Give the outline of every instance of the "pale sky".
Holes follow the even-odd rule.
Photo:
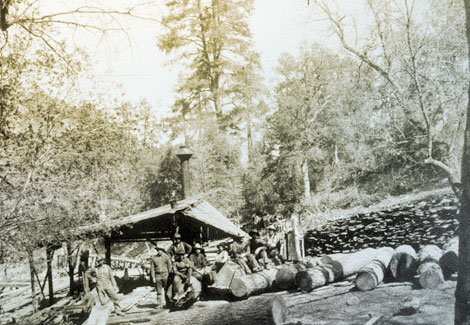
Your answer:
[[[121,84],[129,99],[135,102],[145,99],[162,114],[174,101],[174,88],[177,82],[178,74],[178,67],[165,65],[169,58],[159,51],[156,45],[157,35],[162,28],[155,22],[134,21],[129,27],[129,40],[122,35],[109,37],[96,46],[97,39],[92,37],[83,42],[83,33],[78,34],[75,41],[88,47],[88,51],[95,60],[92,71],[102,87],[111,91],[115,89],[112,85],[117,83]],[[250,22],[255,48],[261,55],[263,69],[267,82],[272,83],[274,73],[279,57],[282,52],[296,53],[302,42],[311,42],[319,39],[319,32],[311,21],[312,3],[309,7],[306,0],[255,0],[255,10]]]
[[[164,114],[174,101],[174,90],[178,76],[178,67],[164,64],[170,59],[159,51],[156,45],[158,34],[162,27],[155,21],[128,20],[124,19],[121,22],[127,33],[113,33],[101,38],[97,33],[91,33],[80,30],[73,31],[64,29],[68,39],[89,53],[93,61],[90,73],[98,82],[98,88],[107,93],[120,93],[115,84],[121,84],[127,98],[135,103],[145,98],[158,114]],[[321,21],[313,14],[314,4],[307,5],[307,0],[255,0],[255,13],[249,20],[255,48],[260,53],[264,76],[268,84],[272,86],[278,59],[282,52],[297,53],[302,44],[309,44],[315,41],[329,47],[334,47],[337,42],[336,38],[327,32],[327,23]],[[69,9],[84,5],[106,4],[113,9],[124,9],[135,3],[142,3],[142,0],[115,0],[108,2],[104,0],[48,0],[42,2],[45,10],[58,11],[62,7]],[[162,0],[153,0],[136,12],[140,15],[158,17],[164,8]],[[341,0],[341,9],[350,12],[357,11],[357,5],[360,0]],[[97,24],[95,18],[81,17],[81,24],[89,18],[91,24]],[[83,83],[81,88],[96,87]],[[109,24],[104,17],[101,24]]]

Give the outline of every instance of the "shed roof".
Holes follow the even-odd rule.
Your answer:
[[[225,237],[247,237],[248,235],[208,202],[202,199],[203,195],[199,195],[184,200],[178,201],[175,208],[172,208],[170,204],[160,207],[122,218],[117,219],[107,220],[80,228],[80,232],[87,234],[111,230],[111,239],[116,241],[158,239],[171,237],[177,224],[180,228],[180,233],[185,237],[203,236],[207,240],[219,239]]]

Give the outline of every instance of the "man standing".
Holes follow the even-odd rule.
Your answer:
[[[150,267],[151,265],[151,279],[155,286],[157,294],[157,306],[161,304],[163,308],[165,305],[165,292],[169,275],[172,269],[172,264],[171,259],[162,249],[157,246],[155,249],[155,254],[151,256]]]
[[[113,272],[110,266],[105,263],[105,256],[101,254],[97,258],[96,263],[96,267],[90,270],[90,275],[96,278],[96,287],[98,295],[99,300],[101,305],[105,305],[107,301],[106,297],[113,302],[116,314],[122,316],[124,314],[119,303],[119,298],[117,295],[119,289],[116,283]]]

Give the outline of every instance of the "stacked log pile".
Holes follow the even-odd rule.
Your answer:
[[[434,244],[441,247],[455,235],[458,227],[457,215],[459,210],[457,200],[450,198],[439,199],[411,203],[365,214],[360,214],[347,218],[336,220],[322,226],[306,232],[305,239],[305,247],[307,255],[316,256],[338,253],[348,253],[370,247],[374,248],[383,246],[396,247],[403,244],[411,245],[416,251],[425,245]]]

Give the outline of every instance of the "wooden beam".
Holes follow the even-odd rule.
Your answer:
[[[15,281],[8,281],[6,282],[0,282],[0,288],[11,287],[19,288],[20,287],[26,287],[30,285],[30,283],[29,282]]]

